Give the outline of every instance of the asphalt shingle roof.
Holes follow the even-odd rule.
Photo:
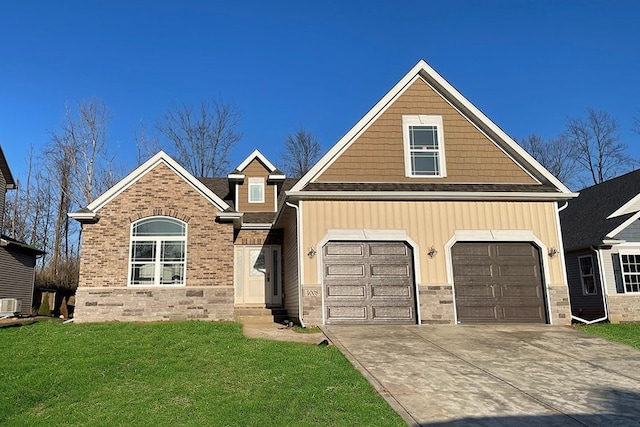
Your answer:
[[[550,193],[559,191],[554,187],[549,185],[531,184],[462,184],[440,183],[344,183],[333,182],[329,183],[309,183],[304,189],[304,191],[409,191],[421,192],[423,191],[442,192],[548,192]]]
[[[571,251],[601,244],[603,239],[613,230],[631,217],[633,213],[627,214],[613,218],[607,219],[609,215],[640,193],[640,169],[581,190],[578,197],[568,202],[568,206],[560,212],[560,217],[565,250]]]

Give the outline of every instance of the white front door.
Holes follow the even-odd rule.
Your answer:
[[[281,305],[282,300],[280,246],[236,246],[235,257],[235,266],[236,270],[235,281],[235,303],[239,305],[257,305],[264,306]]]

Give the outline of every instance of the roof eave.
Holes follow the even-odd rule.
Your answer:
[[[576,197],[577,193],[521,192],[456,192],[434,191],[285,191],[287,197],[293,200],[311,199],[322,200],[437,200],[493,200],[516,201],[552,201],[567,200]]]

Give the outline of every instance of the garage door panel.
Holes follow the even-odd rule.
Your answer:
[[[372,296],[371,294],[372,299],[381,298],[411,298],[412,293],[410,285],[374,285],[372,284],[371,288]]]
[[[372,306],[372,316],[373,320],[398,321],[410,321],[415,318],[415,314],[411,307],[403,306],[390,306],[387,305],[383,306]]]
[[[351,323],[416,323],[417,319],[412,262],[412,253],[410,247],[403,242],[329,242],[323,249],[323,254],[331,254],[323,258],[325,295],[324,302],[325,318],[326,324]],[[362,257],[355,256],[356,248],[362,248]]]
[[[360,257],[364,255],[364,245],[355,243],[342,243],[338,244],[325,245],[324,249],[324,256],[328,257],[337,256],[360,256]]]
[[[464,305],[457,308],[458,312],[458,316],[469,320],[464,323],[471,323],[476,322],[480,323],[495,322],[498,317],[497,314],[497,307],[493,306],[464,306]]]
[[[535,323],[539,323],[541,318],[544,314],[539,307],[502,307],[502,316],[505,320],[509,321],[518,322]]]
[[[373,243],[369,245],[369,254],[373,256],[389,255],[402,256],[409,256],[408,247],[404,244],[377,244]]]
[[[504,277],[522,276],[535,278],[539,276],[537,267],[533,265],[504,265],[498,267],[497,271],[499,276]]]
[[[456,277],[478,277],[476,276],[485,277],[492,277],[491,266],[489,265],[456,265],[454,268],[454,273]]]
[[[466,299],[470,300],[474,300],[482,297],[491,299],[493,301],[495,297],[494,291],[494,287],[490,285],[481,284],[477,285],[472,285],[460,286],[456,291],[456,298],[462,303]]]
[[[326,286],[327,292],[326,296],[329,298],[334,297],[350,297],[357,298],[355,297],[364,298],[366,295],[366,290],[365,286],[361,285],[343,285],[339,286]]]
[[[333,323],[343,321],[352,321],[354,320],[363,321],[367,320],[368,316],[367,313],[368,311],[366,306],[332,306],[327,308],[327,321],[333,321]]]
[[[403,277],[407,278],[410,277],[410,270],[409,265],[405,264],[371,264],[370,267],[370,273],[371,277]]]
[[[360,265],[354,264],[332,264],[326,266],[326,273],[325,273],[327,277],[342,276],[347,276],[364,277],[365,273],[365,266],[361,264]]]
[[[455,301],[459,323],[474,323],[527,322],[546,323],[546,314],[540,264],[539,251],[533,244],[526,242],[510,242],[506,243],[488,242],[456,243],[452,249]]]

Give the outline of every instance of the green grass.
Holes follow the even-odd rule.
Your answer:
[[[248,339],[242,335],[241,325],[232,323],[188,322],[146,324],[142,323],[64,324],[54,322],[39,322],[33,325],[0,330],[0,425],[8,426],[260,426],[363,425],[367,426],[406,425],[400,418],[349,363],[336,348]]]
[[[590,325],[578,326],[579,329],[587,333],[600,336],[608,340],[626,344],[640,350],[640,323],[613,324],[605,323]]]
[[[301,333],[318,333],[322,332],[320,328],[316,327],[302,327],[298,325],[294,325],[293,328],[294,332]]]

